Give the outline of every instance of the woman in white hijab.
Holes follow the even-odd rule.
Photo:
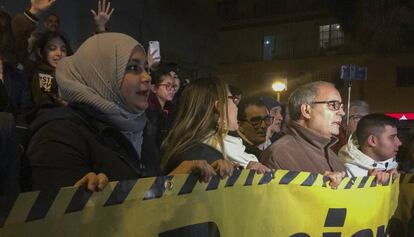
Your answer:
[[[104,33],[95,35],[84,42],[75,54],[60,61],[57,67],[56,76],[62,98],[69,102],[69,106],[49,111],[40,115],[32,125],[32,129],[35,133],[30,142],[27,153],[31,166],[32,189],[40,189],[73,185],[78,186],[85,186],[92,191],[102,189],[109,180],[122,180],[161,175],[158,152],[151,139],[146,133],[146,118],[144,112],[148,105],[148,99],[151,78],[145,69],[146,57],[145,51],[141,44],[129,36],[118,33]],[[202,170],[203,177],[207,180],[215,172],[201,161],[183,164],[179,169],[179,173],[191,172],[195,169]]]

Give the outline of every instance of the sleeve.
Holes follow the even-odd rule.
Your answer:
[[[28,10],[23,13],[17,14],[12,21],[12,29],[15,39],[15,46],[17,51],[16,53],[17,59],[20,63],[25,62],[28,55],[28,40],[33,32],[34,32],[38,23],[38,19],[32,14]]]
[[[279,163],[278,162],[276,158],[276,152],[272,149],[266,149],[262,154],[260,157],[259,161],[264,165],[271,169],[279,169],[281,168]]]
[[[89,172],[93,172],[89,158],[88,142],[83,136],[78,125],[68,120],[56,120],[45,125],[36,132],[31,139],[27,152],[27,157],[29,160],[31,168],[31,181],[32,189],[36,190],[74,185],[77,181]]]
[[[218,160],[223,159],[223,157],[221,153],[213,148],[210,148],[208,145],[198,144],[193,147],[192,147],[173,158],[170,159],[167,163],[164,170],[164,173],[167,174],[171,172],[180,165],[183,161],[200,160],[205,160],[210,164],[211,164]]]

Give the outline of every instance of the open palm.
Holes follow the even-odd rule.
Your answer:
[[[105,26],[106,24],[109,20],[114,10],[114,8],[111,9],[111,4],[109,1],[106,5],[106,0],[100,0],[98,3],[98,11],[96,12],[92,9],[91,11],[94,17],[94,20],[97,26]]]

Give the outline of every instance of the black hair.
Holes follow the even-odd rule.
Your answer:
[[[43,33],[42,33],[39,38],[36,45],[36,48],[40,53],[38,60],[39,62],[41,61],[46,62],[45,55],[43,55],[44,50],[50,40],[57,38],[60,38],[64,43],[66,47],[66,51],[67,56],[68,56],[72,55],[72,51],[69,42],[61,33],[52,31],[47,31]]]
[[[163,82],[163,78],[161,77],[167,76],[171,76],[170,73],[171,69],[170,71],[169,68],[164,66],[165,65],[161,65],[157,70],[151,72],[151,84],[157,85]]]
[[[260,107],[266,107],[263,100],[260,96],[255,96],[251,97],[243,98],[238,106],[238,120],[241,121],[247,118],[246,117],[245,111],[248,106],[253,105]]]
[[[370,114],[361,118],[361,119],[358,123],[357,128],[355,133],[358,141],[359,145],[363,145],[370,135],[373,135],[378,136],[382,133],[384,132],[386,124],[387,125],[388,125],[396,128],[398,124],[398,120],[394,118],[387,116],[383,114]]]
[[[60,23],[60,19],[59,15],[58,15],[55,13],[50,13],[43,18],[46,19],[50,17],[51,16],[53,16],[57,18]]]
[[[238,88],[232,85],[227,86],[229,87],[229,89],[230,93],[234,96],[242,96],[243,94],[243,92]]]

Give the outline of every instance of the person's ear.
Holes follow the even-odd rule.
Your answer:
[[[378,141],[377,137],[373,135],[369,135],[367,139],[367,144],[371,147],[376,147],[378,145]]]
[[[221,104],[217,99],[214,104],[214,108],[216,113],[219,113],[220,109],[220,106]]]
[[[312,107],[310,105],[306,104],[301,104],[300,106],[300,110],[302,117],[307,118],[305,119],[310,119],[311,117],[311,113]]]

